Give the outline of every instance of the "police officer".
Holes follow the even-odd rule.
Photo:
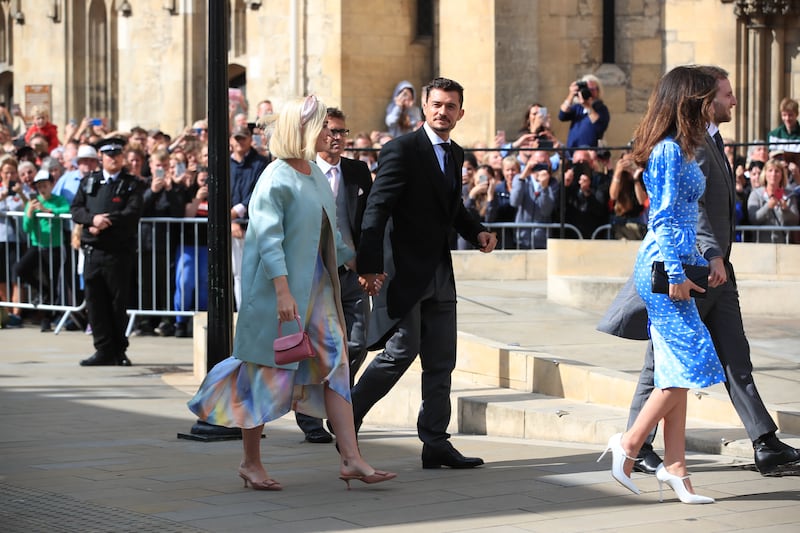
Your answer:
[[[123,169],[124,160],[123,156],[124,140],[119,138],[109,138],[99,142],[96,147],[101,155],[101,169],[93,172],[83,179],[71,206],[71,212],[74,222],[84,225],[81,235],[81,247],[85,257],[84,274],[89,321],[92,331],[95,354],[80,362],[80,366],[95,366],[110,365],[131,366],[125,352],[129,343],[125,334],[127,319],[126,309],[130,284],[130,277],[135,259],[137,229],[142,209],[142,183]]]

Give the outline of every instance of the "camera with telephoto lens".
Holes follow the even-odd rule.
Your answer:
[[[576,83],[578,91],[583,99],[586,100],[592,97],[592,92],[588,85],[588,82],[579,79]]]

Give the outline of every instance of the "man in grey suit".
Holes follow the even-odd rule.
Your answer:
[[[346,127],[344,112],[337,108],[327,108],[327,120],[331,135],[331,141],[327,151],[317,153],[316,163],[328,178],[336,201],[336,211],[337,227],[345,243],[355,251],[359,241],[361,224],[372,182],[370,170],[364,162],[342,157],[346,138],[349,131]],[[347,331],[348,358],[350,369],[350,384],[352,388],[356,373],[367,356],[367,326],[369,321],[370,309],[369,297],[360,286],[358,274],[342,265],[338,271],[341,291],[341,300]],[[323,427],[320,419],[296,412],[297,425],[304,431],[306,441],[313,443],[330,443],[333,437]]]
[[[796,471],[799,467],[800,452],[777,439],[775,435],[777,427],[764,405],[753,380],[749,346],[744,330],[733,266],[729,260],[735,233],[735,183],[733,174],[724,153],[718,124],[731,121],[731,109],[737,104],[726,70],[713,66],[704,66],[705,70],[716,78],[718,88],[714,103],[714,123],[709,124],[705,142],[697,151],[696,159],[707,179],[705,192],[699,203],[700,209],[697,231],[697,246],[710,265],[709,288],[705,298],[695,300],[701,317],[712,337],[719,358],[726,372],[726,387],[732,402],[753,444],[756,468],[764,475],[779,475]],[[653,389],[653,346],[649,342],[645,362],[631,406],[628,425],[632,424]],[[635,469],[642,472],[653,473],[661,460],[653,450],[651,444],[655,434],[655,427],[648,440],[642,448]]]

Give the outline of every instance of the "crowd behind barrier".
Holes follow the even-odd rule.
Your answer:
[[[126,335],[132,334],[138,317],[191,317],[199,310],[207,310],[207,263],[202,260],[200,254],[185,255],[186,249],[200,249],[200,228],[207,226],[208,218],[183,218],[147,217],[140,220],[139,246],[142,246],[143,227],[147,227],[156,247],[162,247],[167,251],[164,261],[158,262],[151,256],[147,262],[143,254],[138,254],[134,284],[128,308],[129,320]],[[59,333],[65,325],[85,327],[82,273],[82,251],[69,245],[67,240],[60,250],[49,248],[48,252],[36,266],[37,271],[32,273],[37,282],[33,284],[27,283],[7,265],[15,265],[31,246],[31,239],[20,230],[17,235],[19,246],[4,249],[4,276],[17,288],[16,297],[0,300],[0,307],[47,313],[56,320],[55,333]],[[490,223],[486,225],[503,239],[505,229],[515,230],[541,228],[549,232],[548,238],[558,238],[563,225],[556,223]],[[736,231],[746,242],[756,239],[746,237],[760,231],[780,231],[786,234],[785,244],[790,243],[789,234],[800,231],[799,226],[737,226]],[[612,224],[605,224],[594,231],[590,239],[612,239]],[[583,239],[579,229],[566,223],[568,238]],[[19,212],[0,213],[5,218],[20,221],[25,213]],[[60,215],[65,227],[70,227],[70,215]],[[499,242],[506,249],[512,249],[510,243]],[[43,218],[53,218],[53,214],[38,214]],[[157,226],[163,227],[167,231],[159,231]],[[164,242],[158,242],[159,236],[163,236]]]
[[[97,143],[111,137],[124,137],[126,170],[147,186],[138,241],[139,251],[129,305],[128,333],[186,334],[186,318],[207,305],[207,245],[205,223],[208,210],[208,126],[205,120],[196,121],[174,137],[157,129],[132,128],[129,132],[110,131],[105,122],[98,125],[89,118],[67,124],[62,131],[50,123],[46,108],[33,108],[34,123],[27,128],[13,127],[0,115],[0,143],[6,155],[0,156],[0,223],[10,217],[20,217],[38,191],[34,183],[44,171],[53,180],[53,193],[71,202],[82,179],[98,168]],[[498,233],[500,249],[545,249],[548,238],[641,240],[646,232],[649,203],[639,169],[628,156],[628,146],[604,147],[603,135],[614,119],[602,101],[602,89],[597,79],[585,76],[585,92],[573,81],[566,98],[555,114],[539,103],[528,105],[516,134],[499,131],[493,140],[460,143],[466,152],[462,172],[462,198],[466,208],[487,226]],[[738,142],[725,138],[725,152],[736,181],[736,240],[747,242],[799,243],[800,237],[798,198],[800,191],[800,130],[795,101],[786,98],[780,105],[781,126],[765,134],[766,141]],[[55,328],[83,326],[83,295],[80,279],[81,255],[65,241],[57,248],[42,248],[37,264],[32,254],[22,263],[39,265],[28,282],[12,270],[31,247],[31,236],[22,231],[20,223],[1,228],[0,310],[11,315],[45,311],[62,314]],[[261,119],[273,113],[271,101],[258,103],[255,122],[248,122],[248,110],[240,106],[230,112],[230,146],[232,267],[235,293],[239,290],[238,267],[247,219],[247,207],[254,183],[269,161],[268,132],[260,128]],[[365,162],[375,177],[381,147],[395,136],[387,131],[345,132],[345,156]],[[403,132],[421,126],[413,111],[425,95],[416,100],[394,98],[402,113],[387,113],[387,125],[403,124]],[[568,139],[562,142],[551,129],[553,118],[570,124]],[[471,249],[471,245],[454,235],[450,246],[454,249]],[[62,264],[59,275],[51,275],[53,262]]]
[[[155,255],[138,254],[128,310],[129,319],[126,334],[130,335],[134,330],[137,319],[144,316],[157,317],[191,317],[196,311],[207,309],[208,266],[201,253],[189,253],[201,249],[201,236],[208,222],[208,218],[181,218],[149,217],[140,219],[138,245],[141,250],[144,238],[149,237],[154,249],[164,249],[166,253],[162,260],[157,260]],[[71,215],[59,215],[66,229],[64,243],[59,248],[46,248],[46,253],[28,276],[16,271],[14,267],[32,246],[31,238],[19,229],[14,236],[17,246],[3,248],[3,275],[13,289],[8,296],[0,300],[0,309],[26,310],[46,316],[42,322],[57,318],[55,333],[59,333],[66,324],[72,329],[84,329],[86,325],[82,274],[83,270],[83,252],[79,247],[70,245]],[[21,228],[24,212],[9,212],[0,214],[6,220],[10,220],[15,228]],[[36,218],[54,218],[48,213],[38,213]],[[28,278],[38,280],[34,283],[25,283]]]

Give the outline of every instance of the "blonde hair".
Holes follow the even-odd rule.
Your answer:
[[[285,104],[279,114],[266,117],[266,122],[271,125],[271,135],[269,145],[270,153],[280,159],[297,159],[314,160],[316,156],[316,142],[326,120],[326,106],[314,96],[308,96],[303,99],[296,99]]]
[[[46,106],[40,105],[36,105],[31,108],[31,116],[34,117],[41,116],[48,120],[49,120],[49,111]]]
[[[786,188],[788,181],[788,170],[783,161],[773,158],[765,163],[759,175],[759,186],[766,186],[766,172],[768,168],[777,168],[781,174],[781,180],[777,187],[782,188]]]
[[[505,165],[513,165],[518,170],[522,169],[519,160],[514,156],[508,155],[510,156],[507,156],[502,159],[502,163]]]

